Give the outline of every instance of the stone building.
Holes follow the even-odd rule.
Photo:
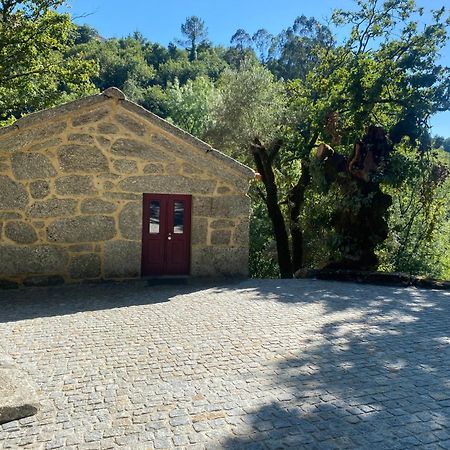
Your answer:
[[[248,235],[250,203],[247,194],[249,182],[255,175],[252,170],[126,99],[121,91],[111,88],[100,94],[21,118],[11,126],[0,130],[0,283],[4,286],[48,284],[89,280],[136,278],[142,276],[171,275],[211,276],[246,276],[248,263]]]

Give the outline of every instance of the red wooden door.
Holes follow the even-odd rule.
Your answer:
[[[143,201],[142,275],[189,275],[190,259],[191,211],[191,196],[179,194],[144,194]]]

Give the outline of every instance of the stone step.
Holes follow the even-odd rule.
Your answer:
[[[6,423],[36,414],[39,408],[39,402],[35,387],[27,374],[16,365],[12,359],[0,349],[0,424]]]

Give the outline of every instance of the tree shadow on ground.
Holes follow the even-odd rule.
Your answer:
[[[437,441],[444,447],[450,448],[450,326],[448,319],[450,311],[450,292],[397,288],[306,280],[250,280],[243,282],[213,282],[181,286],[149,286],[144,282],[101,285],[68,286],[0,292],[0,322],[5,322],[154,303],[169,301],[180,295],[204,292],[208,299],[214,301],[215,294],[232,303],[236,293],[238,302],[252,303],[242,337],[237,335],[235,345],[242,346],[254,331],[255,342],[273,339],[276,343],[265,352],[252,351],[254,356],[261,355],[261,362],[255,360],[255,371],[243,361],[242,381],[252,383],[251,376],[259,377],[258,370],[266,371],[249,391],[262,394],[247,405],[238,425],[232,427],[235,434],[220,440],[220,448],[234,449],[259,448],[334,449],[383,449],[437,448]],[[278,346],[281,340],[289,338],[282,328],[284,323],[292,327],[294,318],[299,318],[298,328],[302,332],[292,337],[291,346]],[[251,312],[258,316],[277,315],[267,322],[270,329],[254,329]],[[230,334],[234,330],[232,322],[240,317],[231,315],[228,322]]]
[[[297,288],[290,282],[273,288],[263,283],[257,288],[249,284],[240,288],[253,290],[257,301],[273,300],[295,305],[315,302],[324,308],[312,340],[299,343],[295,356],[283,358],[274,369],[274,377],[268,389],[285,394],[265,404],[256,406],[245,419],[252,430],[241,436],[230,437],[222,445],[228,449],[290,448],[321,449],[408,449],[417,447],[423,449],[442,448],[450,448],[450,298],[450,292],[361,285],[342,283],[298,282]]]

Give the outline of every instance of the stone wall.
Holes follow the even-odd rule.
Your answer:
[[[105,98],[89,107],[67,112],[54,110],[54,114],[46,112],[45,121],[33,118],[23,125],[8,130],[0,135],[0,285],[22,284],[31,285],[76,281],[140,277],[141,265],[142,193],[184,193],[193,196],[191,276],[246,275],[248,262],[248,232],[249,200],[246,194],[248,179],[218,159],[210,158],[207,153],[141,117],[137,106],[117,98]]]

